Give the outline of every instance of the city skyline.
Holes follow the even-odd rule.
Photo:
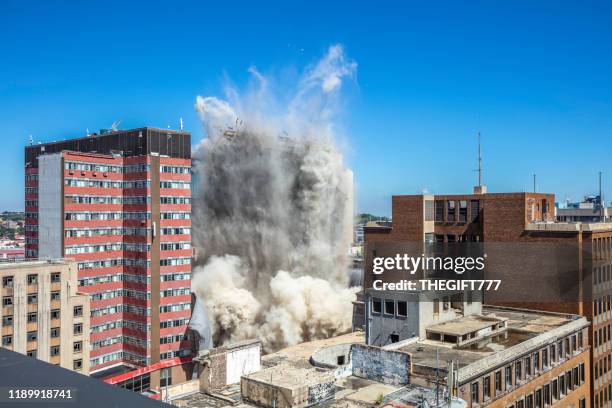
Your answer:
[[[355,172],[358,211],[390,215],[389,197],[394,194],[439,193],[469,193],[476,182],[476,133],[483,132],[484,181],[491,192],[532,190],[532,175],[537,173],[538,191],[555,193],[558,201],[581,199],[583,195],[598,193],[597,172],[604,173],[604,198],[612,196],[612,164],[607,160],[606,143],[612,132],[611,107],[612,29],[608,23],[612,11],[610,4],[593,4],[587,8],[574,3],[452,4],[385,6],[326,4],[324,8],[305,3],[278,6],[270,12],[245,3],[228,9],[221,5],[186,3],[174,8],[159,1],[146,8],[116,3],[40,5],[27,9],[17,2],[5,3],[0,32],[5,39],[0,48],[9,63],[0,67],[0,109],[6,158],[0,165],[4,174],[22,174],[23,150],[31,133],[36,143],[77,137],[109,127],[115,120],[121,120],[120,128],[151,126],[178,128],[180,116],[197,144],[205,132],[193,108],[197,95],[221,96],[225,78],[242,87],[247,80],[249,66],[287,80],[318,59],[331,44],[342,43],[348,56],[358,64],[356,77],[346,88],[343,113],[340,118],[349,166]],[[23,177],[2,177],[0,209],[23,210]]]

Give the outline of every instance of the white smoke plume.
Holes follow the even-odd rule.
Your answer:
[[[269,351],[305,340],[324,338],[349,330],[351,323],[352,303],[356,290],[348,285],[348,251],[352,237],[353,193],[352,173],[346,166],[336,143],[333,124],[339,109],[339,97],[343,82],[355,76],[356,64],[348,59],[340,45],[331,46],[323,59],[308,68],[290,91],[273,89],[276,83],[253,67],[249,69],[252,81],[244,93],[228,86],[225,99],[198,96],[195,106],[205,125],[207,136],[194,151],[195,182],[193,208],[193,237],[196,253],[192,290],[205,305],[210,317],[215,344],[255,337],[261,338],[265,349]]]

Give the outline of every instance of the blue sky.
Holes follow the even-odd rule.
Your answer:
[[[320,58],[330,44],[340,43],[359,66],[355,82],[349,86],[341,120],[349,149],[346,157],[355,174],[359,210],[388,215],[391,194],[470,192],[476,180],[476,131],[482,131],[485,179],[490,191],[520,191],[532,189],[532,173],[537,173],[539,191],[555,192],[559,199],[575,199],[597,190],[597,171],[604,171],[604,192],[612,198],[612,2],[481,1],[467,2],[341,2],[291,1],[277,2],[143,2],[87,1],[30,2],[5,0],[0,3],[0,135],[4,153],[0,166],[0,209],[21,209],[23,204],[23,148],[31,133],[36,141],[49,141],[84,135],[86,127],[94,131],[120,119],[122,128],[147,125],[176,128],[181,115],[196,142],[204,132],[193,107],[196,95],[220,95],[225,76],[240,84],[248,78],[247,68],[253,64],[263,71],[300,69]]]

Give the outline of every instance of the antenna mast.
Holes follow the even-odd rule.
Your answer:
[[[478,169],[476,170],[478,173],[478,185],[474,187],[474,194],[482,194],[486,193],[486,186],[483,185],[483,169],[482,165],[481,144],[481,134],[478,130],[478,157],[477,156],[478,162]]]

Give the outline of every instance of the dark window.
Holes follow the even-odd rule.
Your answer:
[[[13,317],[12,315],[2,316],[2,326],[11,326],[13,323]]]
[[[506,388],[510,387],[512,384],[512,373],[511,366],[506,366],[505,369],[505,380]]]
[[[82,351],[82,341],[78,341],[73,343],[73,351],[74,353],[78,353]]]
[[[472,403],[477,403],[479,402],[479,398],[478,383],[476,382],[471,384],[471,397]]]
[[[81,370],[82,368],[82,360],[80,359],[78,359],[73,361],[73,369],[76,370]]]
[[[456,220],[456,208],[455,201],[451,200],[450,199],[447,203],[447,221],[450,222],[455,222]]]
[[[372,309],[373,313],[382,313],[382,303],[381,299],[376,299],[376,298],[372,300]]]
[[[37,331],[30,331],[32,332],[27,332],[27,341],[29,342],[36,341],[37,339]]]
[[[385,314],[387,314],[391,315],[395,314],[395,302],[392,300],[385,300]]]
[[[30,304],[37,304],[37,294],[31,294],[27,296],[27,303]]]
[[[50,356],[58,356],[60,353],[60,347],[58,346],[51,346],[50,351]]]
[[[397,315],[400,316],[407,316],[407,302],[405,301],[398,301],[397,304]]]
[[[171,372],[170,368],[162,368],[160,374],[160,387],[164,387],[172,385],[172,381]]]
[[[341,366],[345,364],[345,356],[343,355],[339,355],[341,356],[337,356],[337,365]]]
[[[7,297],[3,297],[3,306],[12,306],[13,304],[13,298],[9,296],[5,296]]]
[[[60,333],[60,328],[58,327],[54,327],[56,328],[51,328],[50,332],[50,336],[51,338],[55,338],[59,337]]]
[[[551,399],[550,388],[550,384],[546,384],[544,387],[544,404],[547,405],[551,405]]]
[[[475,222],[478,221],[480,210],[480,204],[479,200],[472,200],[470,203],[470,218],[471,222]]]
[[[73,310],[74,317],[79,317],[83,315],[83,307],[81,306],[75,306]]]
[[[52,292],[51,293],[51,301],[61,300],[60,299],[60,292],[58,291],[54,291]]]
[[[526,396],[525,400],[526,408],[534,408],[533,405],[533,396],[534,395],[530,394]]]
[[[459,203],[459,221],[462,222],[466,222],[467,220],[467,201],[463,200],[460,200]]]
[[[28,313],[27,316],[27,321],[28,323],[32,323],[37,322],[37,313],[35,312],[33,313]]]
[[[501,375],[501,371],[497,371],[496,373],[495,371],[495,389],[496,393],[498,393],[502,391],[502,384]]]
[[[399,335],[394,333],[390,334],[390,339],[391,343],[395,343],[399,342]]]
[[[515,381],[518,383],[522,378],[522,368],[520,360],[515,363]]]
[[[58,273],[53,273],[49,276],[51,276],[51,282],[53,283],[57,283],[61,281],[61,275],[58,271]]]
[[[59,319],[60,317],[60,310],[58,309],[53,309],[55,310],[51,310],[50,314],[50,318],[53,319]]]
[[[539,389],[535,391],[535,407],[538,408],[542,408],[542,391],[543,390]]]
[[[27,283],[28,285],[32,285],[37,284],[37,275],[35,274],[29,274],[31,275],[27,275]]]
[[[435,221],[438,222],[443,222],[444,220],[444,210],[445,212],[444,205],[444,201],[442,200],[436,200],[435,203]]]
[[[3,287],[11,288],[13,285],[14,281],[13,276],[5,276],[7,277],[3,277],[2,284],[3,282]]]
[[[12,343],[13,342],[12,335],[4,335],[6,336],[2,336],[2,345],[3,347],[10,346]]]
[[[486,399],[490,398],[490,377],[488,376],[483,378],[483,399]]]
[[[74,335],[78,335],[82,334],[83,328],[81,323],[77,323],[73,325],[73,333]]]
[[[33,349],[35,350],[31,350],[27,351],[27,356],[30,357],[36,358],[37,356],[37,350]]]

